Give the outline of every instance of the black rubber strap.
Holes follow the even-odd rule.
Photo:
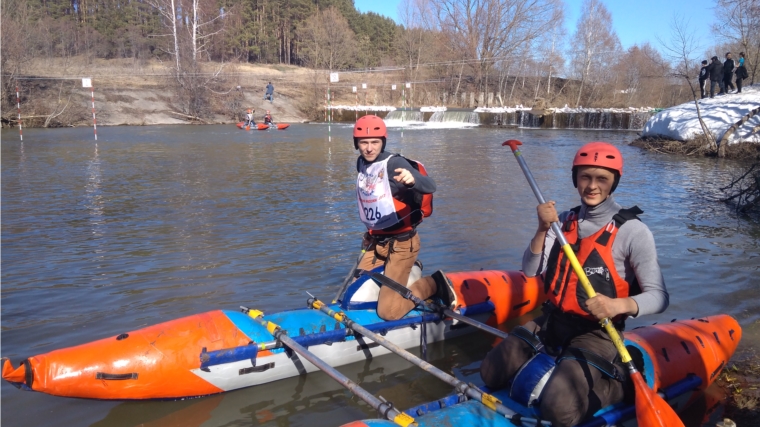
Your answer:
[[[628,221],[633,220],[640,220],[637,216],[644,213],[638,206],[634,206],[627,209],[622,209],[612,218],[616,221],[616,225],[618,228],[624,224]]]
[[[419,299],[415,297],[410,289],[383,275],[378,273],[374,273],[369,271],[364,270],[361,274],[367,274],[374,280],[380,282],[381,286],[385,286],[391,289],[400,295],[405,299],[415,302],[415,304],[419,304],[419,301],[414,301]]]
[[[31,363],[28,358],[26,359],[25,359],[23,363],[25,367],[25,385],[30,388],[28,389],[33,389],[34,377],[34,372],[32,368]]]
[[[539,352],[544,348],[544,344],[539,340],[537,336],[532,333],[522,326],[517,326],[512,330],[511,334],[516,337],[524,341],[533,348],[535,354]]]
[[[111,374],[102,372],[98,372],[96,375],[96,379],[107,380],[125,380],[138,379],[138,373],[115,374]]]
[[[624,378],[612,362],[593,352],[585,349],[573,347],[566,348],[557,360],[557,364],[566,359],[574,360],[585,363],[596,368],[605,375],[611,378],[622,382]]]

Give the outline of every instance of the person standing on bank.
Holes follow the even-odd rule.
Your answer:
[[[740,56],[738,60],[738,66],[735,72],[736,76],[736,81],[737,93],[742,93],[742,87],[743,79],[748,78],[748,73],[745,66],[745,56],[744,52],[740,52]]]
[[[702,99],[706,98],[706,82],[709,78],[709,68],[707,59],[702,61],[702,66],[699,73],[699,82],[701,94]]]
[[[720,92],[717,94],[720,95],[724,93],[723,79],[723,64],[719,60],[717,56],[713,56],[710,61],[712,61],[708,67],[709,71],[710,81],[710,98],[713,98],[715,96],[715,92],[714,92],[716,85],[719,86]]]
[[[264,100],[269,100],[271,104],[273,101],[273,97],[274,87],[271,82],[268,82],[268,86],[267,84],[266,89]]]
[[[723,65],[724,81],[725,92],[730,94],[729,89],[734,90],[736,89],[732,82],[734,71],[735,65],[730,52],[726,52],[726,60]]]
[[[360,151],[356,166],[357,170],[356,193],[360,220],[364,223],[368,230],[363,239],[363,247],[367,250],[356,268],[369,271],[384,264],[384,275],[405,286],[420,249],[420,239],[416,229],[423,219],[423,195],[432,195],[437,190],[433,179],[420,172],[424,167],[399,155],[386,152],[387,129],[382,118],[374,115],[366,115],[356,121],[353,134],[354,148]],[[413,294],[423,300],[437,295],[445,305],[452,305],[456,299],[450,284],[441,270],[430,276],[422,277],[409,286]],[[397,320],[413,309],[415,305],[412,301],[407,300],[390,288],[383,286],[379,291],[377,313],[383,320]]]
[[[600,326],[599,320],[610,317],[617,329],[623,331],[627,317],[637,317],[663,312],[670,302],[658,262],[653,235],[637,216],[643,212],[637,207],[623,209],[612,196],[623,174],[623,158],[618,149],[609,143],[593,142],[580,147],[573,160],[572,177],[581,199],[581,205],[557,215],[554,200],[537,206],[538,228],[523,256],[522,266],[526,276],[532,277],[543,273],[545,286],[549,291],[542,315],[522,326],[516,327],[511,334],[487,355],[481,366],[481,377],[490,389],[500,389],[506,387],[519,370],[541,350],[556,358],[556,366],[540,394],[538,404],[542,419],[550,421],[554,427],[569,427],[580,423],[601,408],[633,397],[634,391],[626,369],[609,337]],[[587,297],[550,227],[551,222],[559,222],[562,230],[575,252],[597,294],[593,299]]]

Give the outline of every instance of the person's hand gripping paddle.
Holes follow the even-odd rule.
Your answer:
[[[626,364],[635,388],[635,406],[638,425],[642,427],[684,427],[683,423],[669,404],[653,390],[648,387],[641,374],[636,368],[629,353],[624,344],[622,338],[614,326],[610,318],[604,318],[600,323],[611,339],[621,357],[622,362]],[[578,279],[589,298],[593,298],[596,293],[557,222],[552,222],[551,227],[559,242],[565,255],[569,260]],[[518,162],[533,192],[541,205],[546,202],[518,147],[523,144],[517,140],[508,140],[501,146],[509,146]]]

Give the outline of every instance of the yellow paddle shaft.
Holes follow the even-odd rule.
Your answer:
[[[568,259],[578,279],[589,298],[595,297],[596,293],[572,249],[571,245],[568,243],[562,246],[565,255]],[[601,319],[600,323],[607,333],[615,346],[621,357],[621,361],[626,364],[632,360],[630,355],[625,346],[622,338],[617,330],[614,326],[609,317]]]

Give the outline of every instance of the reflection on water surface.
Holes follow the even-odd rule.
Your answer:
[[[23,144],[4,130],[2,144],[2,355],[15,360],[203,311],[251,306],[270,311],[299,307],[306,302],[306,291],[325,298],[332,296],[357,253],[362,232],[353,195],[356,156],[349,126],[335,126],[331,143],[321,125],[295,125],[282,132],[242,132],[231,126],[173,126],[104,128],[96,145],[85,129],[27,130]],[[625,174],[616,195],[621,205],[639,205],[646,213],[642,217],[654,233],[672,304],[666,313],[630,322],[634,325],[724,312],[734,315],[746,326],[760,320],[758,227],[732,217],[728,208],[704,196],[730,178],[731,162],[651,155],[625,145],[635,135],[621,132],[474,129],[406,130],[403,139],[392,129],[387,148],[423,162],[438,184],[434,215],[420,227],[425,270],[516,269],[535,227],[533,196],[509,150],[499,145],[504,139],[522,139],[524,155],[545,194],[566,209],[579,203],[569,175],[571,156],[583,142],[602,139],[618,144],[625,157]],[[372,415],[370,411],[322,375],[311,375],[225,395],[182,402],[106,402],[58,398],[16,390],[7,384],[2,384],[3,425],[72,425],[123,426],[152,425],[314,425],[317,419],[329,426]],[[403,407],[438,398],[450,391],[442,383],[389,356],[342,370],[367,388]],[[476,336],[434,346],[433,361],[463,377],[473,371],[491,343],[486,336]],[[748,328],[744,341],[760,343],[759,334]]]

